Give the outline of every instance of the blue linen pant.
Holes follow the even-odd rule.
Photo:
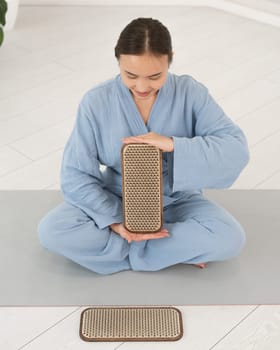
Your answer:
[[[100,274],[110,274],[124,270],[147,271],[156,271],[180,263],[194,264],[206,262],[227,260],[238,255],[245,244],[245,234],[243,229],[233,216],[220,206],[206,198],[201,194],[195,194],[179,200],[164,208],[163,216],[164,220],[164,227],[168,229],[170,236],[166,238],[129,243],[108,227],[100,230],[93,220],[80,209],[66,202],[62,203],[53,209],[42,218],[38,226],[39,239],[42,246],[53,252],[60,254],[85,267]]]

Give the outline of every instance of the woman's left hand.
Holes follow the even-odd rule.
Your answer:
[[[122,140],[124,144],[135,143],[144,143],[152,145],[157,147],[164,152],[172,152],[174,149],[174,143],[172,138],[170,137],[160,135],[154,132],[149,132],[149,133],[141,135],[134,136],[123,138]]]

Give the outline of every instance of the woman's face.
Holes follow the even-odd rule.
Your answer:
[[[168,55],[155,56],[151,54],[147,53],[142,55],[120,55],[119,61],[120,73],[123,82],[129,89],[133,95],[134,99],[140,102],[140,100],[148,100],[154,98],[159,90],[164,84],[166,80],[169,66],[168,61]]]

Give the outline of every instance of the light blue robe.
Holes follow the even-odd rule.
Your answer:
[[[197,263],[229,259],[240,252],[245,242],[245,234],[239,223],[224,209],[211,202],[203,196],[202,190],[208,188],[226,188],[231,186],[249,160],[248,146],[243,132],[224,112],[211,96],[206,87],[188,75],[179,76],[169,73],[167,79],[157,96],[146,124],[144,122],[129,90],[123,83],[120,75],[93,88],[84,95],[78,109],[75,125],[64,150],[61,171],[61,188],[65,201],[46,215],[40,222],[38,228],[40,241],[42,245],[50,250],[63,255],[85,267],[101,274],[107,274],[129,269],[138,270],[157,270],[179,263]],[[151,131],[174,138],[174,152],[163,153],[164,226],[169,230],[170,237],[156,240],[129,243],[109,228],[110,224],[123,221],[122,213],[121,160],[120,155],[123,137],[147,133]],[[105,170],[100,171],[100,165],[105,166]]]

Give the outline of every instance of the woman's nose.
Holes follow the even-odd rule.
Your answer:
[[[135,88],[138,92],[142,92],[143,93],[148,91],[149,90],[148,86],[149,86],[147,82],[142,80],[138,80],[136,83]]]

